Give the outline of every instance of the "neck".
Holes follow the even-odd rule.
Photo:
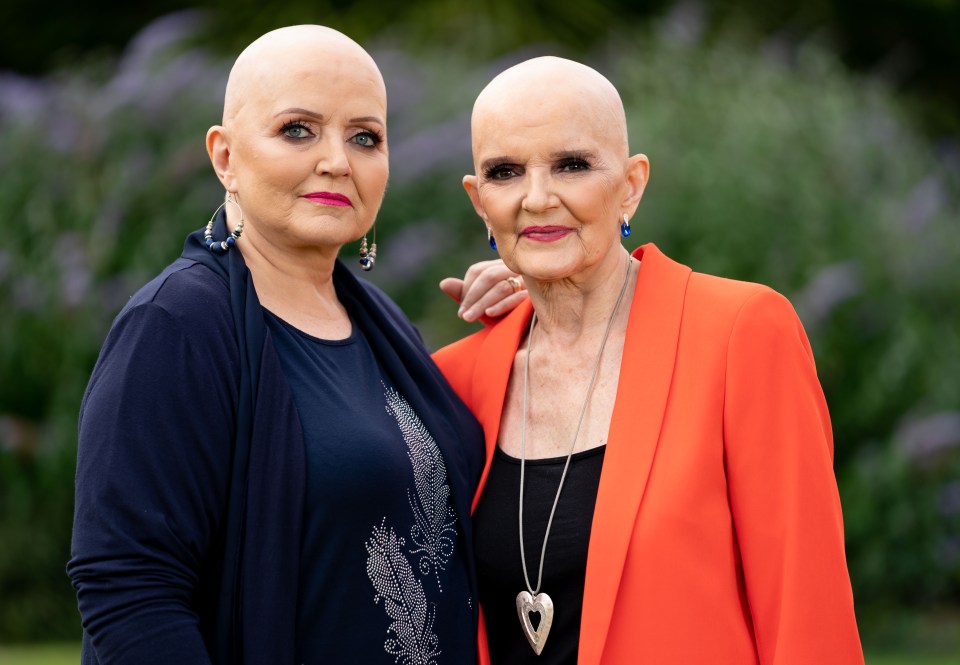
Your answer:
[[[591,269],[571,278],[547,282],[538,281],[524,277],[536,315],[540,333],[546,338],[566,345],[575,343],[584,337],[602,333],[607,325],[627,275],[629,261],[631,275],[636,274],[633,267],[635,263],[625,249],[621,248],[612,253],[611,257]],[[619,314],[629,310],[621,305]],[[629,300],[629,292],[624,295],[624,300]]]
[[[292,325],[310,334],[324,338],[337,338],[349,335],[349,320],[345,310],[338,300],[333,283],[333,271],[339,247],[299,248],[295,250],[275,245],[248,225],[242,240],[237,243],[253,279],[261,305]]]

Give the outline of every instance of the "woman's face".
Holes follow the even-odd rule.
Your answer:
[[[220,175],[228,190],[236,192],[249,230],[244,236],[257,235],[256,240],[287,250],[323,247],[337,248],[362,236],[371,227],[383,199],[388,178],[388,154],[386,138],[386,99],[382,81],[373,65],[362,58],[348,56],[293,59],[249,76],[237,94],[231,119],[225,120],[224,135],[228,153],[227,176]]]
[[[612,128],[604,105],[549,91],[541,104],[523,100],[486,107],[473,118],[474,159],[478,174],[464,178],[464,184],[477,211],[492,232],[503,260],[511,269],[537,280],[550,281],[574,277],[608,258],[619,255],[619,227],[624,212],[632,215],[646,179],[646,157],[627,158],[625,137]],[[634,162],[643,158],[642,178],[638,183]]]

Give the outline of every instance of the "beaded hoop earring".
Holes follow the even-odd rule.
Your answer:
[[[622,221],[620,224],[620,232],[622,237],[628,237],[631,233],[631,229],[628,214],[624,212],[622,216]]]
[[[207,247],[210,251],[216,254],[221,254],[226,252],[235,245],[242,232],[244,223],[244,217],[242,209],[239,203],[235,200],[230,192],[227,192],[223,203],[216,209],[205,227],[204,240]],[[229,234],[225,240],[219,241],[213,239],[213,228],[214,220],[221,209],[228,203],[234,204],[238,209],[240,213],[240,219],[235,229]]]
[[[366,235],[362,238],[359,250],[359,263],[362,270],[369,271],[373,270],[377,255],[376,232],[376,227],[374,222],[373,231],[373,243],[368,247],[367,239]]]

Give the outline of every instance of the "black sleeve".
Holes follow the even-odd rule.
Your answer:
[[[211,325],[189,325],[159,305],[148,302],[123,311],[108,336],[81,407],[72,556],[67,570],[76,588],[83,625],[101,663],[209,664],[193,601],[207,553],[216,534],[225,504],[236,413],[237,364],[229,341]]]

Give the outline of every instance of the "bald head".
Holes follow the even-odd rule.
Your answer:
[[[338,245],[360,236],[370,227],[382,201],[389,173],[386,127],[387,103],[384,82],[375,62],[356,42],[334,30],[313,24],[275,29],[256,40],[241,53],[231,71],[226,90],[222,125],[211,126],[206,133],[206,146],[212,165],[225,189],[241,202],[250,231],[244,235],[249,247],[258,233],[275,233],[278,246]],[[305,196],[322,191],[338,193],[349,199],[349,206],[332,216],[330,206],[306,201]],[[227,207],[228,223],[238,225],[239,206]],[[318,233],[309,239],[297,231],[304,223]],[[314,227],[305,220],[316,218],[328,221]]]
[[[348,76],[366,81],[382,95],[385,105],[386,93],[384,83],[378,68],[369,54],[357,43],[342,33],[328,27],[317,25],[297,25],[274,30],[263,35],[248,46],[237,59],[230,73],[226,89],[222,122],[226,127],[240,114],[247,102],[274,89],[283,75],[305,68],[328,68],[331,76]]]
[[[564,109],[580,114],[591,124],[591,130],[616,146],[616,151],[624,157],[628,156],[628,141],[625,114],[620,95],[611,82],[594,69],[574,61],[552,56],[545,56],[528,60],[506,70],[494,78],[480,93],[473,108],[472,123],[474,152],[489,131],[505,132],[522,130],[524,126],[536,125],[538,116],[547,116]]]

